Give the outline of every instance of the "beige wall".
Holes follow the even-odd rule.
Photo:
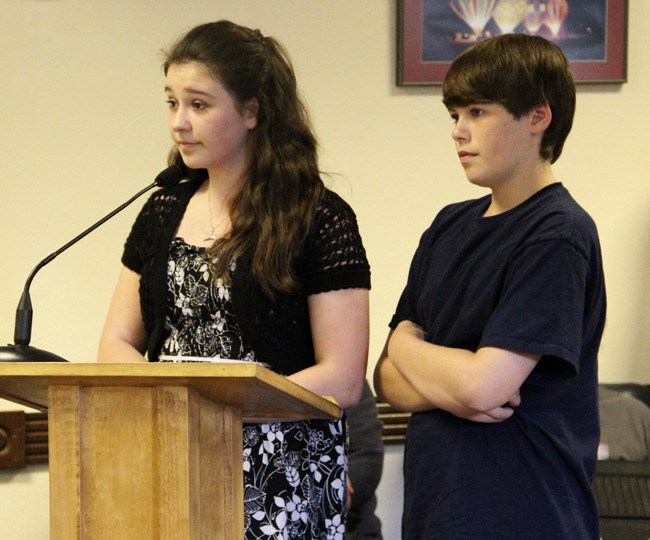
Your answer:
[[[182,31],[201,22],[225,17],[278,37],[289,49],[322,146],[322,169],[333,172],[331,185],[355,207],[373,270],[370,371],[384,341],[387,323],[403,285],[413,250],[421,233],[443,204],[483,194],[467,184],[454,153],[449,133],[451,127],[437,87],[403,88],[395,87],[395,2],[391,0],[194,0],[190,2],[152,0],[0,0],[0,93],[2,137],[0,141],[0,243],[4,256],[0,294],[0,342],[12,342],[15,308],[26,277],[36,263],[150,182],[164,164],[169,142],[165,124],[165,103],[158,51]],[[601,379],[608,382],[634,380],[650,383],[650,364],[646,356],[650,338],[650,197],[648,137],[644,129],[650,125],[647,90],[650,86],[650,52],[643,27],[650,19],[650,3],[631,2],[627,85],[580,85],[575,125],[555,172],[594,218],[600,228],[609,298],[609,316],[601,353]],[[118,268],[122,243],[143,199],[42,270],[30,288],[35,312],[32,344],[74,361],[93,361],[98,337]],[[46,472],[0,474],[0,536],[8,538],[47,538],[47,517],[34,519],[24,507],[28,497],[37,497],[37,513],[47,513]],[[396,474],[391,461],[388,476]]]

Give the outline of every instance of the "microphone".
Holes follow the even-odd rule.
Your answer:
[[[144,188],[124,203],[60,248],[41,261],[32,271],[26,281],[18,306],[16,313],[14,336],[14,343],[0,348],[0,362],[68,362],[62,358],[52,353],[30,346],[33,311],[29,291],[30,285],[36,274],[40,269],[105,222],[121,211],[146,192],[155,187],[170,187],[179,183],[183,177],[183,173],[180,167],[176,165],[172,165],[158,174],[153,183]]]

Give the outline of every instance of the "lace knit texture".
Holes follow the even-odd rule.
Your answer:
[[[313,353],[306,301],[306,295],[348,288],[370,288],[370,271],[354,213],[347,203],[334,192],[327,191],[314,217],[305,243],[296,260],[296,273],[302,289],[295,294],[283,295],[273,301],[266,297],[251,275],[252,251],[244,254],[237,263],[242,272],[238,272],[233,281],[233,306],[245,336],[262,360],[269,363],[279,372],[288,374],[313,364]],[[145,204],[134,225],[125,246],[122,262],[129,268],[141,275],[140,288],[142,314],[149,340],[148,355],[150,360],[156,360],[164,335],[166,272],[169,246],[189,200],[200,184],[195,182],[187,182],[155,192]],[[293,360],[286,359],[287,351],[292,351]]]

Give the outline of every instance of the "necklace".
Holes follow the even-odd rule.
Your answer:
[[[228,215],[224,216],[216,225],[213,223],[212,208],[211,201],[210,190],[208,186],[208,205],[210,221],[210,227],[211,229],[209,233],[206,233],[206,236],[204,237],[204,241],[209,242],[207,241],[214,242],[217,237],[216,231],[224,222],[228,217]]]

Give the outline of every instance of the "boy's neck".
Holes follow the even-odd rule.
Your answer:
[[[484,217],[494,216],[510,210],[518,206],[542,189],[556,182],[549,162],[544,162],[541,167],[528,177],[524,178],[501,185],[492,187],[492,197],[491,202],[484,215]]]

